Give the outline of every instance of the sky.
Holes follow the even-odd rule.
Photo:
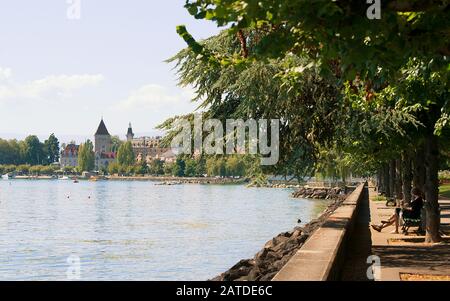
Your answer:
[[[191,102],[193,89],[177,87],[177,78],[173,66],[164,62],[187,45],[176,33],[176,26],[184,24],[196,39],[204,39],[221,31],[212,22],[196,20],[183,8],[185,0],[132,0],[128,1],[108,0],[0,0],[0,138],[22,138],[31,133],[43,138],[54,132],[61,142],[90,138],[94,133],[102,116],[110,133],[124,138],[130,121],[136,134],[155,134],[155,126],[170,116],[191,112],[199,105]]]

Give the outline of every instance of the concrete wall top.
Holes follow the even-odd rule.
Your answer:
[[[358,203],[362,196],[365,184],[361,184],[350,194],[340,207],[335,210],[321,227],[315,231],[312,235],[298,251],[280,271],[274,278],[273,281],[324,281],[329,279],[330,273],[337,259],[338,253],[343,243],[346,232],[354,217]]]

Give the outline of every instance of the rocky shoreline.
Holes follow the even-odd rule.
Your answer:
[[[343,189],[339,187],[329,188],[324,187],[312,188],[305,186],[294,192],[292,196],[295,198],[321,199],[345,199],[347,192]]]
[[[210,280],[213,281],[270,281],[302,246],[315,230],[317,230],[327,219],[342,203],[344,199],[339,198],[334,200],[324,211],[320,217],[312,221],[303,227],[296,227],[291,231],[282,233],[266,243],[263,249],[254,256],[254,258],[242,260],[227,271]]]

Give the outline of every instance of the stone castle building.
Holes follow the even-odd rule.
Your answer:
[[[110,163],[114,162],[116,159],[116,153],[112,151],[112,140],[110,135],[102,118],[102,119],[94,136],[94,146],[95,166],[95,170],[99,171],[108,167]],[[61,151],[60,156],[60,162],[61,168],[68,167],[78,167],[78,157],[79,145],[69,144]]]
[[[140,162],[144,160],[148,163],[157,159],[167,162],[172,162],[176,160],[175,156],[169,148],[164,148],[160,147],[160,144],[162,137],[144,137],[134,138],[134,134],[130,122],[126,137],[128,142],[131,142],[134,153],[137,161]],[[112,136],[110,135],[102,118],[98,127],[94,135],[95,170],[99,171],[103,169],[107,169],[109,165],[116,160],[117,154],[112,148]],[[60,162],[61,168],[68,167],[78,167],[78,157],[79,145],[73,144],[69,144],[60,152]]]
[[[98,170],[107,169],[110,163],[114,162],[116,159],[116,153],[112,151],[112,141],[111,136],[108,131],[104,122],[102,119],[94,136],[94,141],[95,163],[95,169]]]
[[[167,162],[172,162],[176,159],[170,148],[164,148],[160,146],[162,137],[159,136],[155,137],[144,137],[134,138],[135,136],[132,129],[131,123],[130,122],[126,136],[128,142],[131,142],[134,153],[136,158],[139,163],[144,160],[149,163],[153,160],[161,160]]]

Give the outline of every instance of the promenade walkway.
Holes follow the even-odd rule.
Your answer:
[[[415,280],[450,280],[450,241],[449,237],[450,231],[450,200],[440,200],[442,230],[446,235],[443,243],[431,245],[424,244],[424,237],[414,233],[407,235],[389,233],[394,230],[394,226],[386,228],[380,233],[370,228],[369,224],[378,224],[382,220],[388,219],[395,210],[391,207],[386,207],[384,202],[373,201],[376,193],[373,189],[369,189],[369,199],[364,203],[359,212],[358,224],[350,240],[347,255],[342,274],[342,280],[367,280],[366,272],[369,266],[367,259],[369,254],[378,256],[381,261],[380,281]],[[414,228],[409,231],[413,232]]]

